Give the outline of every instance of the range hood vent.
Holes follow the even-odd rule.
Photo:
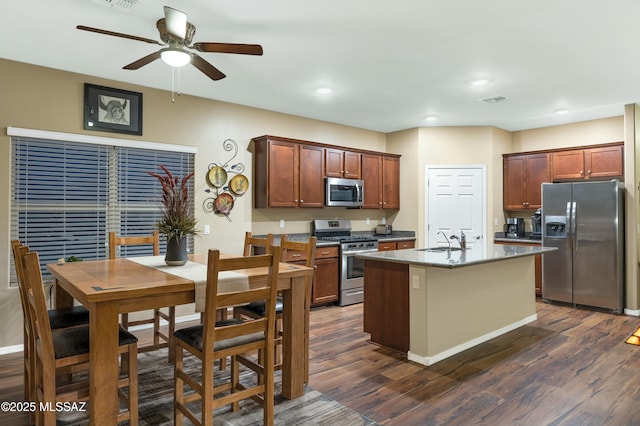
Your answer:
[[[506,101],[508,100],[506,97],[499,95],[495,96],[493,96],[481,99],[480,100],[481,102],[489,104],[494,104]]]

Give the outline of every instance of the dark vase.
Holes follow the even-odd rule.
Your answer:
[[[172,238],[167,240],[166,252],[165,259],[165,263],[170,266],[181,266],[186,264],[188,260],[187,253],[187,238],[183,236],[184,237],[178,238]]]

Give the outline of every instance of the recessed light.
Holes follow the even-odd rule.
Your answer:
[[[481,87],[486,86],[489,82],[489,80],[485,79],[476,79],[478,80],[471,81],[470,85],[474,87]]]
[[[326,87],[321,87],[317,89],[316,88],[316,92],[320,94],[328,94],[332,93],[332,90],[330,88]]]
[[[436,116],[428,116],[423,119],[428,122],[433,122],[438,120],[438,117]]]
[[[558,115],[563,115],[568,114],[569,111],[566,109],[559,109],[555,111],[555,114]]]

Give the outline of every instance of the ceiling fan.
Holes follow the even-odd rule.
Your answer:
[[[150,39],[127,34],[79,25],[75,28],[81,30],[129,39],[164,46],[160,50],[143,57],[123,67],[128,70],[136,70],[161,57],[168,64],[175,67],[184,66],[190,62],[199,70],[213,80],[219,80],[225,77],[224,73],[195,53],[186,49],[191,49],[201,52],[210,52],[255,55],[263,55],[262,46],[255,44],[242,44],[207,42],[199,42],[191,44],[195,31],[195,26],[187,21],[187,15],[183,12],[165,5],[164,9],[165,17],[160,19],[156,23],[162,42]]]

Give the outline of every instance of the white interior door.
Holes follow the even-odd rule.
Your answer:
[[[426,221],[426,237],[427,247],[432,247],[440,245],[447,245],[446,239],[438,232],[443,231],[448,237],[454,234],[460,237],[460,230],[465,233],[468,245],[484,242],[486,209],[485,180],[485,166],[448,166],[444,167],[427,166],[427,192]],[[457,246],[457,242],[452,241],[452,246]]]

